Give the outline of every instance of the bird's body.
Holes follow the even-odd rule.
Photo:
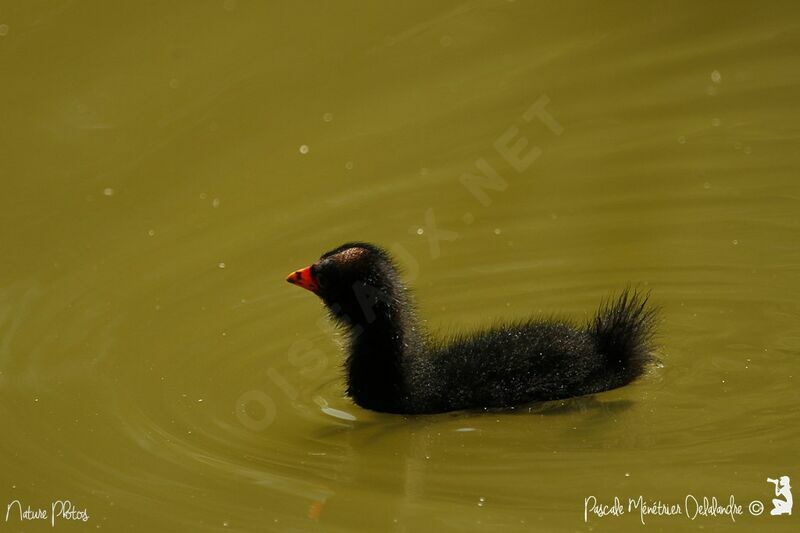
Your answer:
[[[557,399],[594,392],[593,386],[584,379],[602,370],[600,359],[586,357],[594,348],[588,336],[565,323],[532,321],[513,325],[504,325],[467,336],[462,336],[449,343],[441,343],[427,356],[412,357],[408,360],[409,392],[403,410],[422,412],[427,410],[446,411],[478,406],[489,408],[513,406],[532,401]]]
[[[558,320],[528,320],[494,327],[448,339],[436,339],[422,329],[416,317],[413,304],[388,254],[379,248],[365,243],[349,243],[327,253],[315,265],[289,275],[289,281],[316,292],[327,305],[334,320],[345,328],[349,342],[346,362],[347,392],[361,407],[383,412],[415,414],[478,408],[504,408],[531,402],[560,399],[613,389],[629,383],[641,375],[650,357],[650,340],[655,313],[647,304],[647,299],[633,291],[626,291],[617,299],[604,304],[589,325],[581,326]]]

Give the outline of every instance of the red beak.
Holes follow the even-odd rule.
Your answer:
[[[311,266],[292,272],[286,279],[286,281],[315,293],[318,291],[319,287],[317,281],[311,271]]]

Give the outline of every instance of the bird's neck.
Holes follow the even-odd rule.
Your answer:
[[[405,377],[409,359],[422,349],[422,340],[414,313],[405,302],[398,302],[398,305],[376,309],[373,318],[354,325],[351,329],[350,349],[346,364],[348,376],[348,393],[358,405],[373,410],[387,412],[398,412],[406,395]]]

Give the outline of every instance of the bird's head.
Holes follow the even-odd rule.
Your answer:
[[[403,288],[397,270],[389,254],[377,246],[366,243],[355,242],[342,245],[322,255],[318,261],[305,268],[294,271],[287,278],[288,282],[313,292],[322,300],[336,320],[346,324],[366,326],[381,318],[390,318]]]

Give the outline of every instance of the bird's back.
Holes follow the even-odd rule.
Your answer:
[[[539,400],[562,398],[586,393],[584,385],[587,377],[602,370],[605,358],[596,352],[593,340],[586,332],[564,322],[544,321],[531,321],[496,327],[440,343],[427,357],[413,359],[417,363],[409,374],[409,397],[418,412],[427,412],[479,407],[501,407]]]

